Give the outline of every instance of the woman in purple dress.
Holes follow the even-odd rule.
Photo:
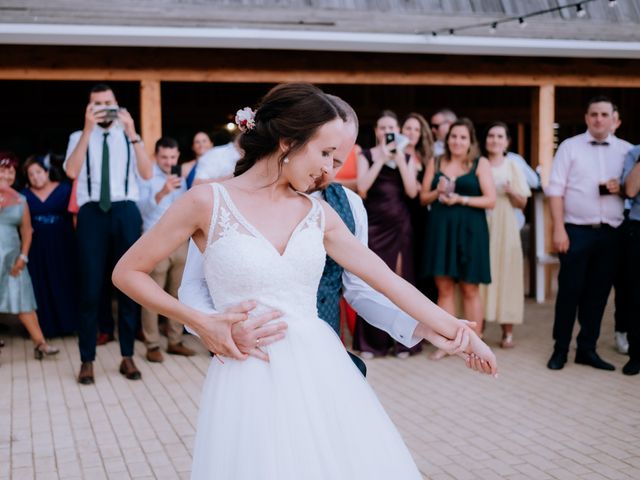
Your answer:
[[[31,276],[38,308],[39,322],[45,337],[54,337],[72,334],[77,330],[77,313],[75,300],[76,292],[76,265],[74,253],[75,245],[72,217],[67,208],[71,193],[71,185],[64,182],[60,183],[51,181],[47,170],[32,156],[25,163],[24,168],[28,181],[28,187],[23,190],[29,206],[34,234],[29,255],[30,260],[28,267]]]
[[[368,246],[393,270],[408,281],[413,282],[413,255],[411,215],[410,201],[419,193],[416,163],[411,157],[403,152],[393,140],[387,143],[388,134],[398,135],[399,129],[397,116],[391,111],[385,110],[378,117],[375,128],[376,146],[368,150],[363,150],[358,159],[358,176],[357,181],[358,193],[363,197],[368,216],[369,228]],[[397,343],[386,333],[368,324],[358,317],[354,334],[354,349],[361,351],[364,358],[385,355],[392,346],[397,357],[405,358],[421,349],[419,344],[411,349]]]

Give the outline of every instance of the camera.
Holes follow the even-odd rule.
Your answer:
[[[171,167],[170,174],[173,175],[175,175],[179,177],[181,176],[181,169],[180,165],[174,165],[172,166]]]

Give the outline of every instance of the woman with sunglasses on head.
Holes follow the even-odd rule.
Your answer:
[[[429,162],[434,159],[434,142],[430,127],[423,115],[414,112],[407,115],[402,124],[401,133],[409,139],[404,151],[411,156],[416,166],[418,184],[421,185]],[[426,253],[425,246],[425,234],[428,223],[429,209],[421,204],[419,195],[410,202],[411,220],[413,231],[413,257],[416,273],[415,277],[416,285],[426,296],[433,300],[437,299],[437,292],[433,279],[429,277],[425,278],[419,268]]]

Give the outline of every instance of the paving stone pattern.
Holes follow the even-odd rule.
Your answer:
[[[527,303],[525,326],[515,328],[516,349],[499,350],[499,326],[489,325],[485,336],[496,347],[500,368],[498,380],[469,372],[457,357],[435,362],[427,358],[426,352],[406,360],[391,358],[368,360],[369,380],[401,432],[425,478],[436,480],[513,479],[582,479],[589,480],[640,479],[640,377],[624,377],[619,370],[627,358],[613,351],[613,323],[610,309],[603,324],[599,353],[618,367],[616,372],[605,372],[574,364],[573,355],[563,371],[548,371],[544,365],[550,353],[553,306]],[[143,375],[143,381],[127,381],[117,371],[120,358],[116,342],[98,348],[95,386],[79,386],[74,379],[80,362],[75,338],[53,341],[63,349],[57,358],[34,361],[31,343],[13,332],[2,332],[6,344],[0,356],[0,480],[9,479],[188,479],[200,393],[209,358],[193,337],[185,341],[200,352],[196,357],[185,358],[166,355],[164,364],[148,364],[144,359],[144,346],[137,341],[135,360]]]

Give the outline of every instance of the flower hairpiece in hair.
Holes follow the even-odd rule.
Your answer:
[[[252,130],[255,126],[255,114],[256,112],[249,107],[244,107],[246,108],[241,109],[236,112],[235,121],[238,127],[243,133]]]

